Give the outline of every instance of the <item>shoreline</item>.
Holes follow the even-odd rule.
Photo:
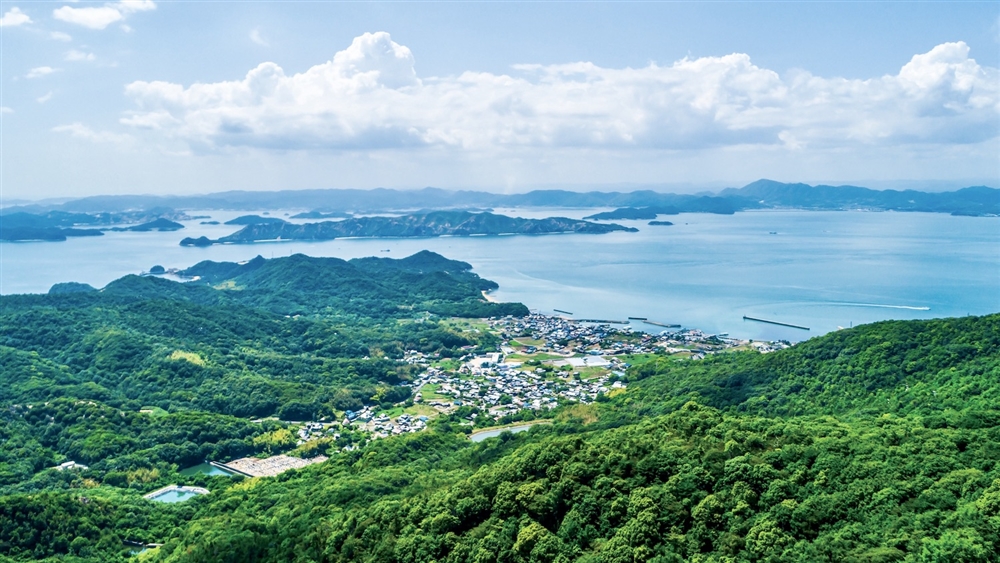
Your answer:
[[[494,303],[499,303],[500,301],[489,294],[488,290],[484,290],[481,292],[484,299],[489,302]]]

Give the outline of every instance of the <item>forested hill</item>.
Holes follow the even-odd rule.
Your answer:
[[[426,251],[401,260],[371,258],[351,261],[298,255],[270,260],[259,257],[245,264],[202,262],[188,270],[204,277],[198,282],[180,283],[153,277],[126,276],[97,291],[88,286],[59,284],[51,294],[0,296],[0,403],[24,403],[65,397],[100,401],[135,411],[146,404],[169,410],[192,409],[242,416],[268,416],[291,403],[307,406],[300,410],[307,418],[360,406],[378,393],[408,396],[410,391],[393,387],[411,378],[411,369],[396,362],[408,348],[449,357],[463,355],[465,348],[484,343],[496,348],[489,335],[462,335],[425,319],[429,312],[471,317],[527,313],[520,303],[487,303],[480,292],[497,285],[470,272],[470,266]]]
[[[1000,314],[983,317],[876,323],[825,335],[775,353],[736,352],[701,361],[645,357],[627,371],[628,388],[589,406],[567,405],[556,412],[553,424],[475,444],[444,423],[421,433],[385,439],[318,465],[274,478],[207,482],[214,492],[172,507],[146,502],[136,495],[175,475],[169,465],[208,455],[225,458],[275,447],[281,431],[231,418],[203,419],[180,410],[158,420],[110,407],[63,400],[7,411],[11,424],[2,428],[7,484],[27,473],[20,459],[61,460],[60,447],[95,464],[82,478],[50,471],[25,483],[0,486],[0,553],[19,561],[123,561],[121,539],[165,544],[138,557],[143,562],[503,562],[507,563],[762,562],[988,562],[1000,559],[1000,415],[996,402],[1000,371]],[[270,378],[322,382],[331,364],[317,365],[311,375],[292,375],[334,351],[307,350],[324,342],[353,336],[320,330],[304,318],[276,321],[286,332],[270,334],[273,317],[233,317],[237,309],[219,309],[220,322],[230,333],[205,335],[199,323],[179,325],[173,335],[161,323],[146,332],[153,349],[183,333],[206,368],[277,370],[283,363],[298,362]],[[108,366],[110,345],[88,338],[79,347],[20,343],[2,373],[8,379],[18,365],[34,363],[18,387],[30,393],[86,364],[93,374],[137,374],[121,392],[158,380],[163,388],[179,387],[177,376],[152,378],[166,358],[148,364]],[[34,311],[82,328],[93,311],[79,312],[77,306]],[[251,345],[234,341],[228,357],[205,351],[241,337],[239,331],[260,332]],[[133,331],[130,309],[113,325],[121,332]],[[408,373],[398,366],[387,372],[404,379]],[[214,419],[213,433],[198,426]],[[191,357],[180,361],[194,374]],[[184,396],[176,390],[159,400]],[[240,279],[229,272],[218,279]]]
[[[778,354],[739,353],[712,356],[701,362],[681,364],[664,357],[637,367],[631,371],[630,408],[644,414],[668,412],[691,400],[733,412],[746,412],[770,416],[823,414],[877,416],[886,412],[936,417],[967,411],[995,417],[989,424],[1000,423],[1000,314],[987,316],[924,321],[885,321],[808,340]]]
[[[524,305],[517,303],[490,303],[483,298],[482,292],[497,289],[497,284],[472,273],[470,264],[447,259],[433,252],[424,251],[403,259],[365,258],[346,261],[335,258],[318,258],[297,254],[289,257],[266,260],[259,256],[243,264],[205,261],[182,271],[182,275],[198,279],[190,285],[205,285],[224,290],[227,299],[285,314],[302,314],[355,315],[362,318],[382,318],[408,316],[420,311],[458,317],[523,316],[528,312]]]
[[[546,413],[552,423],[476,443],[467,439],[469,407],[439,416],[423,431],[371,441],[347,423],[317,440],[298,441],[298,422],[329,420],[366,407],[386,412],[414,405],[414,382],[425,368],[408,361],[410,349],[439,366],[456,365],[455,358],[497,350],[502,341],[482,322],[440,317],[524,311],[521,304],[487,304],[480,292],[497,286],[475,275],[468,264],[423,251],[405,259],[257,258],[244,263],[201,262],[183,273],[199,279],[184,284],[152,277],[126,276],[99,290],[81,284],[56,286],[50,295],[0,296],[0,561],[67,563],[365,562],[376,563],[894,562],[1000,561],[1000,316],[875,323],[831,333],[774,353],[726,352],[695,361],[662,355],[636,356],[621,379],[628,384],[586,405],[569,401]],[[273,477],[249,479],[182,474],[179,469],[200,463],[281,453],[303,457],[330,456],[328,461]],[[173,483],[206,487],[211,493],[175,504],[153,503],[141,495]],[[163,545],[133,556],[125,542]],[[51,468],[69,460],[88,467],[62,471]]]
[[[997,335],[1000,316],[876,324],[831,334],[771,355],[735,354],[710,364],[665,360],[631,370],[628,377],[642,381],[594,409],[578,407],[563,411],[554,425],[472,446],[441,432],[378,442],[366,450],[281,479],[257,481],[225,490],[205,502],[186,525],[149,559],[174,562],[294,561],[579,563],[825,561],[989,562],[1000,557],[1000,422],[994,400],[998,378]],[[765,389],[714,399],[706,388],[728,389],[725,376],[743,372]],[[704,390],[677,404],[672,386],[689,382]],[[919,406],[885,395],[908,387],[918,399]],[[832,405],[823,397],[841,397]]]

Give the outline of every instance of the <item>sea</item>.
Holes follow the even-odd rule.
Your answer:
[[[647,221],[615,221],[640,230],[599,235],[573,234],[381,239],[342,239],[320,242],[276,242],[194,248],[178,246],[184,236],[217,238],[239,230],[238,226],[202,224],[207,218],[184,221],[185,230],[161,233],[108,232],[104,237],[72,238],[64,242],[0,243],[0,294],[44,293],[56,282],[77,281],[100,287],[121,276],[148,271],[153,265],[182,269],[203,260],[244,261],[260,255],[270,259],[297,253],[346,259],[368,256],[401,258],[425,249],[471,264],[476,273],[501,285],[490,297],[504,301],[519,301],[538,312],[582,318],[627,322],[634,329],[657,333],[672,325],[745,339],[800,341],[836,330],[887,319],[923,319],[1000,313],[1000,217],[956,217],[944,214],[891,212],[763,210],[726,215],[686,214],[659,217],[674,223],[670,226],[649,226]],[[536,218],[554,216],[581,218],[601,209],[530,209],[494,209],[506,215]],[[221,222],[251,212],[188,211]],[[270,216],[286,218],[299,210],[269,211]],[[747,317],[794,325],[798,328],[761,322]]]

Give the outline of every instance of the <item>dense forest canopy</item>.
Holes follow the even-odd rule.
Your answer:
[[[388,408],[407,399],[421,367],[402,360],[409,349],[445,360],[473,352],[495,351],[500,339],[488,331],[459,330],[442,316],[518,315],[524,305],[486,303],[480,292],[496,286],[472,273],[470,266],[428,252],[405,259],[257,259],[243,264],[203,262],[184,272],[198,280],[184,284],[148,277],[128,276],[101,289],[0,297],[0,561],[212,561],[521,562],[994,561],[1000,558],[1000,396],[1000,315],[924,321],[884,322],[839,331],[772,353],[727,352],[692,361],[654,355],[636,362],[623,376],[628,386],[589,405],[565,403],[549,414],[553,423],[475,443],[457,431],[458,416],[444,417],[425,431],[364,443],[348,430],[306,451],[283,421],[319,419],[380,402]],[[221,461],[290,451],[297,456],[332,455],[329,461],[267,479],[181,474],[177,470],[208,459]],[[172,483],[207,487],[212,493],[177,504],[152,503],[141,495]],[[47,469],[71,459],[87,468],[59,471]],[[163,544],[134,556],[129,545]]]

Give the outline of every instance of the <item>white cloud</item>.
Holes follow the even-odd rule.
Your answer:
[[[47,102],[53,98],[54,94],[51,90],[49,92],[42,96],[36,99],[37,103],[42,104],[43,104]]]
[[[40,66],[42,67],[37,67],[30,70],[25,77],[31,79],[43,77],[56,72],[59,70],[48,66]]]
[[[94,61],[97,57],[92,53],[88,53],[73,49],[67,52],[64,57],[66,61],[77,62],[87,62]]]
[[[124,16],[121,11],[111,6],[75,8],[66,6],[53,10],[53,18],[92,29],[102,30],[112,23],[122,20]]]
[[[0,16],[0,27],[14,27],[33,22],[32,21],[29,16],[16,7],[12,7],[2,16]]]
[[[121,119],[127,125],[159,131],[203,150],[239,146],[285,149],[371,149],[435,145],[468,151],[493,151],[534,147],[628,150],[696,149],[733,146],[766,146],[795,151],[852,146],[885,146],[901,143],[936,144],[973,143],[997,137],[996,123],[1000,108],[1000,72],[975,63],[965,43],[947,43],[912,58],[897,74],[864,80],[819,77],[802,72],[785,76],[754,65],[746,54],[680,60],[668,66],[651,65],[641,68],[603,68],[587,62],[553,65],[517,65],[511,75],[471,72],[444,78],[418,78],[410,50],[392,41],[387,33],[364,34],[327,62],[290,76],[274,63],[261,63],[241,80],[185,86],[166,82],[132,82],[125,89],[139,107]]]
[[[259,45],[267,47],[271,45],[261,36],[259,29],[254,28],[250,33],[249,36],[252,42]]]
[[[86,126],[79,122],[75,122],[71,124],[54,127],[52,131],[58,133],[67,133],[76,138],[97,143],[127,143],[133,140],[132,135],[116,133],[108,131],[96,131]]]
[[[14,111],[12,108],[5,106],[0,106],[0,114],[3,114],[14,113]]]
[[[55,31],[50,33],[50,38],[57,41],[68,42],[72,41],[72,37],[68,34],[63,32]]]
[[[109,25],[123,20],[132,13],[155,10],[156,6],[152,0],[127,0],[109,4],[102,6],[90,6],[79,8],[64,6],[54,10],[52,15],[55,19],[96,30],[103,30]],[[124,28],[132,29],[123,25]]]

